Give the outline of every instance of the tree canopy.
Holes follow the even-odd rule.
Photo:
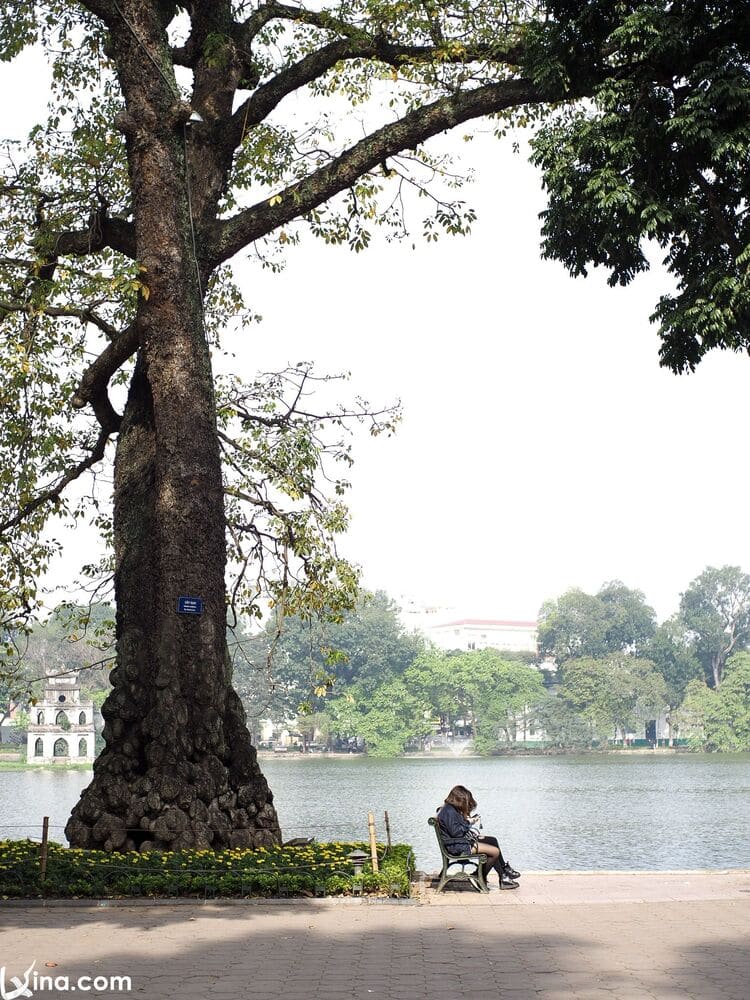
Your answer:
[[[612,0],[552,3],[547,6],[552,19],[542,32],[547,52],[557,51],[561,70],[579,85],[587,79],[593,102],[564,110],[544,126],[534,141],[534,159],[543,171],[550,198],[543,225],[544,255],[562,261],[573,274],[585,274],[591,265],[609,269],[611,284],[626,284],[649,267],[652,256],[660,251],[677,289],[662,296],[652,317],[659,325],[662,363],[676,372],[692,370],[712,347],[744,351],[750,346],[750,240],[748,152],[750,148],[750,9],[747,2],[690,0],[623,3]]]
[[[398,609],[394,601],[382,591],[371,592],[359,590],[353,607],[341,610],[334,620],[306,615],[286,615],[281,622],[273,615],[258,636],[237,638],[237,650],[233,649],[234,681],[250,716],[281,722],[311,713],[325,711],[326,699],[355,683],[364,695],[388,680],[400,677],[423,648],[423,640],[415,634],[406,632],[398,618]]]
[[[680,605],[680,618],[694,644],[695,653],[703,666],[706,678],[711,685],[717,688],[721,686],[725,664],[730,656],[744,648],[750,640],[750,576],[742,571],[740,567],[728,565],[720,568],[708,567],[693,581],[682,595]]]
[[[618,730],[623,735],[634,728],[637,721],[657,717],[666,706],[666,686],[664,680],[650,661],[626,656],[610,656],[602,660],[587,658],[572,660],[567,663],[561,693],[590,725],[592,734],[604,741],[615,736]]]
[[[685,700],[676,716],[679,731],[700,748],[709,751],[750,751],[750,653],[740,652],[731,657],[727,663],[725,680],[720,689],[711,688],[703,681],[694,680],[688,685]]]
[[[568,590],[557,599],[546,601],[540,610],[538,638],[540,653],[553,656],[558,666],[563,666],[571,658],[602,658],[614,653],[629,652],[635,654],[642,650],[654,634],[656,624],[654,610],[647,605],[643,593],[629,588],[619,581],[613,581],[602,586],[596,595],[590,595],[577,588]]]

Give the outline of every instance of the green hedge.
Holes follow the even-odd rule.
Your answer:
[[[29,841],[0,841],[0,898],[77,898],[190,897],[194,898],[314,896],[363,894],[408,897],[414,855],[409,845],[396,845],[387,850],[379,844],[380,872],[374,874],[369,863],[356,879],[348,855],[355,848],[369,852],[365,843],[314,843],[304,846],[222,850],[187,850],[175,852],[116,853],[68,848],[50,842],[45,882],[41,883],[40,844]]]

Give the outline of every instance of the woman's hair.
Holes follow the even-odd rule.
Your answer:
[[[465,816],[468,817],[471,813],[478,806],[472,794],[465,786],[459,785],[455,785],[450,791],[444,802],[454,807]]]

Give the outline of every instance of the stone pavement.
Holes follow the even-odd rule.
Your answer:
[[[493,891],[487,896],[460,889],[439,896],[422,884],[414,901],[304,900],[196,905],[121,905],[108,907],[0,905],[0,966],[7,966],[6,976],[20,975],[35,959],[42,974],[77,976],[131,975],[132,993],[103,992],[95,995],[143,998],[147,1000],[245,1000],[452,1000],[465,997],[475,1000],[622,1000],[690,998],[697,1000],[749,1000],[750,991],[750,872],[688,873],[526,873],[519,891]],[[34,1000],[51,1000],[68,994],[45,990],[34,993]]]

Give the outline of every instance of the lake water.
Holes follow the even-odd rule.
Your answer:
[[[375,760],[357,756],[342,758],[314,757],[264,760],[261,765],[272,787],[285,838],[314,835],[319,839],[366,839],[368,809],[375,813],[378,839],[385,839],[383,812],[388,810],[393,840],[412,843],[419,867],[434,870],[439,860],[434,834],[427,822],[454,783],[469,786],[478,802],[486,833],[497,835],[508,859],[520,870],[652,869],[750,867],[750,755],[613,755],[608,756]],[[51,838],[64,842],[63,826],[82,788],[90,781],[90,771],[0,771],[0,838],[40,837],[42,815],[50,815]]]

